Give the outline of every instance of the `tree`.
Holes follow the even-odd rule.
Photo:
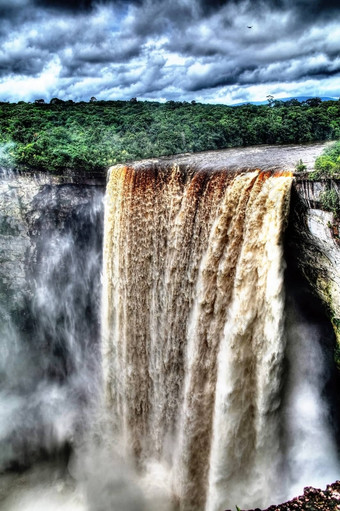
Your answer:
[[[274,101],[274,96],[270,95],[268,95],[266,96],[268,103],[268,105],[271,107],[273,105]]]
[[[315,107],[319,106],[322,102],[321,98],[317,97],[313,98],[310,98],[305,101],[306,104],[311,107]]]
[[[297,106],[301,106],[301,103],[295,98],[293,98],[289,100],[284,102],[284,104],[286,107]]]
[[[63,104],[64,102],[64,101],[56,97],[55,97],[50,100],[50,104]]]

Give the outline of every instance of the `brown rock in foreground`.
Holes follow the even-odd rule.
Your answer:
[[[340,511],[340,482],[339,480],[330,485],[327,485],[326,490],[323,490],[311,487],[305,487],[303,495],[295,498],[288,502],[278,505],[273,505],[263,510],[259,508],[252,509],[246,511],[294,511],[298,510],[309,511]],[[234,511],[232,510],[225,510],[228,511]],[[242,511],[246,510],[238,510]]]

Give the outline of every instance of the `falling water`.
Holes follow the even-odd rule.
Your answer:
[[[257,171],[234,174],[223,172],[196,171],[175,166],[168,172],[153,169],[118,167],[112,168],[107,190],[104,249],[103,332],[106,388],[116,432],[136,459],[141,471],[147,471],[151,463],[167,468],[167,477],[171,479],[173,497],[184,510],[217,510],[236,503],[246,506],[269,504],[280,463],[279,426],[278,415],[282,360],[284,352],[283,312],[284,304],[283,281],[282,232],[286,219],[292,178],[288,175]]]
[[[0,479],[0,507],[6,511],[50,509],[70,511],[174,511],[219,511],[226,509],[264,507],[300,493],[305,485],[323,485],[338,478],[340,467],[325,391],[326,374],[332,364],[321,341],[323,327],[306,320],[295,302],[285,300],[284,271],[282,236],[287,220],[292,176],[278,171],[225,171],[217,166],[212,171],[206,154],[195,169],[188,160],[179,164],[146,162],[130,167],[112,167],[106,193],[103,274],[100,280],[101,258],[102,194],[79,187],[79,201],[70,207],[71,188],[42,186],[23,222],[29,224],[29,242],[26,255],[20,253],[21,224],[12,220],[9,196],[17,193],[22,215],[21,185],[0,186],[0,199],[4,206],[0,250],[12,239],[12,250],[0,279],[1,349],[0,374],[3,384],[0,394],[0,469],[6,472]],[[103,363],[106,410],[99,409],[100,363]],[[69,443],[73,452],[70,461],[48,465]],[[99,352],[99,297],[102,292],[102,357]],[[23,474],[6,470],[34,466]]]

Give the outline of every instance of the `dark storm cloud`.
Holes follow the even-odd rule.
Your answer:
[[[144,0],[78,0],[33,0],[33,4],[38,7],[47,8],[51,8],[56,10],[65,11],[76,11],[81,12],[85,10],[86,11],[93,9],[98,3],[105,4],[113,3],[117,5],[128,5],[126,4],[142,5]]]
[[[260,9],[273,9],[282,11],[293,10],[298,13],[308,16],[322,15],[331,11],[338,11],[340,7],[338,0],[248,0],[248,6],[257,10]],[[239,5],[245,2],[243,0],[200,0],[200,4],[203,14],[210,14],[228,5],[232,4]]]
[[[30,4],[28,0],[13,0],[13,2],[8,1],[0,0],[0,31],[3,27],[8,32],[11,28],[12,25],[18,24],[32,19],[32,12],[30,8]]]
[[[93,5],[93,0],[35,0],[34,5],[41,7],[53,8],[63,10],[83,10],[90,9]]]
[[[5,76],[8,74],[29,75],[33,76],[41,72],[44,67],[45,61],[42,54],[38,52],[30,51],[32,52],[25,52],[25,55],[15,54],[17,55],[0,55],[0,76]]]
[[[133,58],[138,57],[140,53],[140,48],[135,41],[125,41],[120,44],[118,49],[111,46],[101,45],[97,47],[90,45],[89,46],[75,45],[69,54],[62,55],[60,59],[62,67],[61,77],[87,76],[96,76],[100,75],[102,67],[106,65],[123,63],[128,61]]]
[[[31,91],[19,84],[26,78],[34,79],[46,97],[55,96],[72,97],[77,100],[94,94],[102,98],[127,98],[134,96],[175,99],[207,98],[211,100],[223,91],[232,91],[232,97],[237,97],[240,89],[268,84],[287,84],[309,80],[336,80],[339,70],[340,37],[335,24],[340,15],[340,6],[335,1],[285,0],[161,0],[157,2],[150,0],[14,0],[10,3],[0,0],[0,71],[0,98],[7,92],[9,98],[15,97],[17,87],[19,96],[27,98],[34,94],[34,82]]]
[[[289,82],[305,80],[309,78],[326,78],[340,74],[340,60],[336,61],[326,61],[321,63],[308,60],[297,59],[291,61],[275,63],[270,63],[257,67],[253,65],[244,65],[244,67],[234,67],[228,71],[228,67],[221,64],[208,65],[202,72],[188,78],[184,88],[189,92],[195,92],[218,87],[233,85],[248,85],[272,83],[278,81]]]

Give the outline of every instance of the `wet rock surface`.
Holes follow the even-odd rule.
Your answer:
[[[87,176],[82,182],[81,177],[54,176],[46,173],[21,173],[14,171],[5,171],[0,169],[0,306],[6,304],[6,310],[21,315],[26,308],[27,299],[31,299],[30,280],[29,275],[34,271],[34,267],[39,256],[41,241],[45,234],[55,229],[65,233],[81,217],[99,189],[104,193],[105,187],[105,179],[91,181]],[[79,223],[79,232],[84,226]]]
[[[292,188],[291,205],[289,225],[286,235],[287,243],[286,257],[293,261],[298,272],[303,275],[311,290],[321,301],[332,323],[339,348],[340,346],[340,275],[339,271],[340,259],[340,248],[338,234],[338,220],[332,212],[323,210],[320,199],[323,193],[332,189],[340,196],[340,180],[330,180],[310,181],[297,176]],[[340,368],[339,353],[336,358]]]
[[[92,354],[97,350],[99,334],[99,303],[103,213],[102,200],[105,189],[105,182],[76,179],[64,176],[58,177],[40,173],[5,172],[0,170],[0,420],[0,471],[22,469],[49,453],[60,452],[67,448],[74,423],[79,419],[89,400],[86,390],[86,379],[82,374],[90,374],[90,380],[95,373]]]
[[[328,485],[325,490],[311,487],[305,487],[303,495],[295,498],[285,503],[278,505],[273,505],[265,509],[256,508],[248,510],[247,511],[293,511],[297,510],[306,511],[335,511],[340,510],[340,481],[336,481],[335,483]],[[246,511],[244,510],[239,509],[239,511]],[[225,510],[229,511],[233,510]]]

